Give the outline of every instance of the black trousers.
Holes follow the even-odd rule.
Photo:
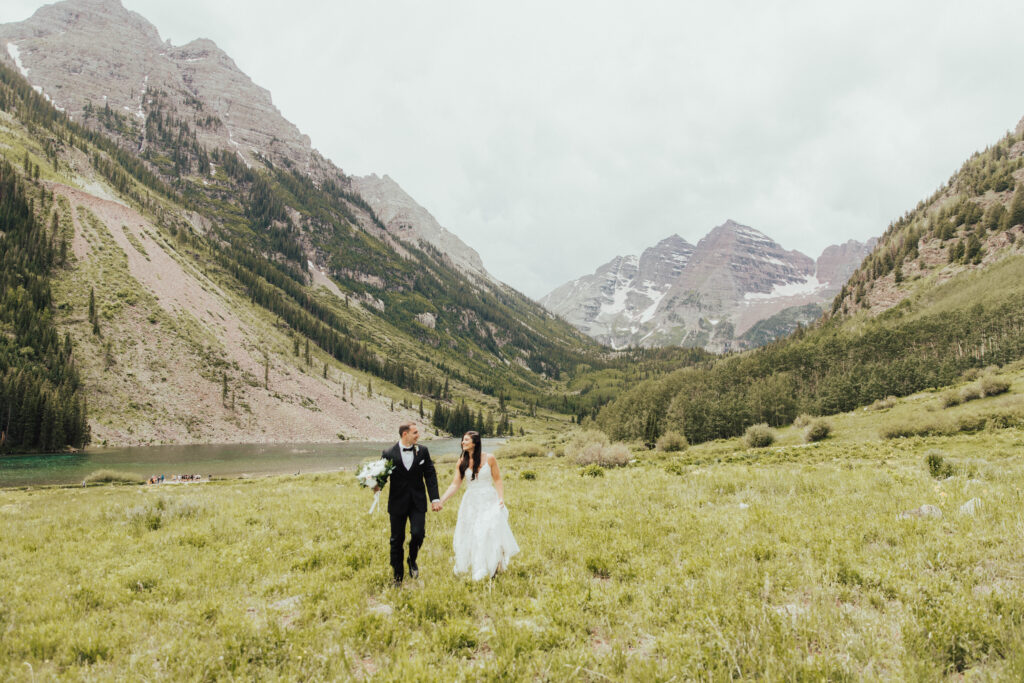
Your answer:
[[[415,564],[419,550],[425,538],[425,512],[410,510],[400,513],[391,513],[390,518],[391,527],[390,544],[390,561],[395,578],[404,578],[403,549],[407,520],[409,525],[410,536],[408,557],[410,564]]]

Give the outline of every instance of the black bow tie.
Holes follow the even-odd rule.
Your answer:
[[[412,447],[402,447],[402,449],[401,449],[403,452],[408,451],[412,451],[415,449]]]

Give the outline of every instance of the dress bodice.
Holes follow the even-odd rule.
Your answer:
[[[493,487],[493,478],[491,474],[490,468],[488,463],[484,462],[480,466],[475,479],[471,479],[472,475],[471,471],[468,467],[465,476],[467,480],[467,490],[488,487]]]

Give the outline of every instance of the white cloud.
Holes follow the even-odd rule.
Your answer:
[[[814,2],[639,3],[523,0],[513,3],[395,1],[330,3],[301,0],[284,3],[232,0],[124,0],[177,45],[201,36],[213,39],[258,83],[272,91],[277,106],[330,158],[349,173],[388,173],[450,229],[480,252],[489,271],[535,297],[619,254],[635,253],[675,231],[692,242],[728,217],[752,225],[783,244],[814,256],[830,243],[879,235],[888,223],[944,182],[973,151],[993,143],[1024,114],[1024,93],[1013,86],[1012,71],[1024,6],[1011,2],[820,3]],[[35,3],[7,0],[0,21],[21,20],[31,13]]]

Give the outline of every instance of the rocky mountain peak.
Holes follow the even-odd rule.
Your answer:
[[[644,251],[641,257],[617,257],[588,275],[563,285],[541,299],[541,303],[586,333],[614,346],[698,345],[717,352],[743,347],[748,343],[742,335],[756,323],[791,308],[819,305],[829,300],[842,285],[842,272],[852,272],[864,257],[866,246],[854,241],[827,249],[818,263],[800,252],[787,250],[760,231],[731,219],[713,228],[694,247],[678,235],[671,235]]]
[[[96,108],[121,118],[118,128],[127,143],[145,149],[144,124],[152,110],[186,124],[202,147],[234,151],[252,166],[262,157],[318,178],[331,177],[345,185],[349,181],[342,172],[312,149],[311,141],[274,106],[270,92],[254,83],[214,41],[202,37],[179,46],[161,40],[157,28],[140,15],[125,8],[119,0],[68,0],[44,7],[23,22],[0,25],[0,58],[17,67],[29,82],[76,121],[95,126]],[[489,278],[478,254],[440,224],[387,176],[353,180],[356,191],[363,194],[383,222],[409,241],[431,243],[458,265]]]
[[[141,15],[125,8],[119,0],[62,0],[64,1],[42,6],[23,24],[45,31],[53,27],[60,27],[64,30],[77,30],[94,31],[98,29],[109,30],[113,28],[121,28],[153,43],[160,43],[158,29]]]

